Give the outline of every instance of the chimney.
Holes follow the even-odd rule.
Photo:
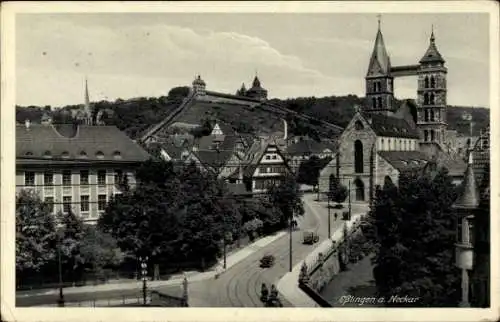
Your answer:
[[[26,119],[25,121],[25,125],[26,129],[29,129],[30,128],[30,124],[31,124],[29,119]]]

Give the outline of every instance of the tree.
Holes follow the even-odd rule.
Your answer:
[[[297,178],[297,183],[309,185],[315,187],[318,185],[319,177],[322,164],[321,160],[317,156],[313,155],[309,159],[302,162],[299,167]]]
[[[329,189],[328,194],[328,198],[338,204],[340,204],[345,201],[348,195],[348,191],[346,187],[342,185],[341,184],[339,178],[336,177],[332,174],[330,177]]]
[[[86,271],[90,271],[101,276],[103,268],[110,267],[116,267],[123,261],[124,255],[119,248],[115,239],[110,234],[103,232],[95,226],[90,225],[86,225],[81,243],[80,251]]]
[[[16,198],[16,272],[31,271],[38,271],[45,265],[51,261],[56,257],[55,247],[56,239],[54,218],[50,212],[49,205],[43,202],[37,194],[30,190],[22,190]]]
[[[71,211],[65,213],[59,212],[56,216],[59,226],[57,229],[58,246],[61,252],[61,258],[63,270],[68,273],[71,273],[71,277],[74,282],[80,280],[84,271],[84,264],[85,262],[81,252],[82,243],[84,235],[84,222]]]
[[[375,260],[374,276],[376,281],[378,295],[388,298],[395,294],[419,297],[419,302],[412,305],[444,307],[457,305],[460,295],[458,291],[460,287],[458,270],[455,266],[453,253],[455,238],[455,218],[452,205],[456,197],[456,190],[445,170],[441,170],[434,178],[415,174],[402,174],[399,181],[399,188],[389,183],[377,191],[374,208],[369,216],[373,216],[379,248]]]
[[[293,216],[302,216],[304,212],[303,204],[301,198],[299,187],[294,177],[290,175],[286,175],[280,185],[271,186],[268,192],[269,199],[269,203],[279,211],[280,217],[280,222],[283,227],[286,227],[289,223]]]

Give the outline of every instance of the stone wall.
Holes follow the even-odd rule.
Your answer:
[[[308,295],[319,304],[322,305],[314,299],[316,297],[322,297],[319,294],[324,287],[341,271],[341,260],[346,264],[348,260],[348,256],[340,256],[340,248],[345,239],[341,228],[333,234],[331,244],[321,249],[322,252],[317,253],[314,258],[305,261],[300,274],[299,275],[299,288],[301,284],[306,284],[310,293],[312,291],[317,293],[313,298],[309,293]],[[351,222],[346,222],[348,235],[351,237],[357,234],[361,233],[361,224],[362,216]]]

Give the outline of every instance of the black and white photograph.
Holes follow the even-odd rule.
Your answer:
[[[22,321],[20,311],[29,309],[32,318],[43,321],[43,307],[64,321],[64,314],[80,308],[85,315],[111,308],[134,308],[107,315],[107,319],[174,319],[175,315],[149,316],[147,310],[178,308],[182,314],[205,308],[259,308],[256,320],[303,320],[314,316],[286,309],[315,308],[323,319],[350,319],[350,312],[386,320],[404,318],[383,309],[456,309],[439,319],[458,322],[474,312],[487,321],[498,319],[498,286],[491,282],[498,278],[498,222],[494,186],[498,157],[493,148],[498,126],[490,122],[498,118],[498,3],[484,1],[455,3],[447,10],[415,1],[390,11],[391,2],[371,2],[369,8],[355,2],[323,2],[325,11],[305,2],[225,3],[208,1],[146,4],[115,2],[108,11],[95,5],[33,3],[26,5],[7,3],[3,15],[2,92],[2,283],[2,321]],[[227,311],[224,320],[245,319],[246,311]],[[197,320],[218,318],[200,310]],[[404,319],[418,319],[420,314],[405,314]]]

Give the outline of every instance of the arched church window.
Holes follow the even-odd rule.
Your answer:
[[[429,77],[427,76],[425,76],[425,83],[424,87],[427,88],[429,87]]]
[[[385,148],[384,144],[384,140],[382,137],[381,142],[381,150],[384,150]]]
[[[434,104],[435,100],[435,97],[433,93],[432,92],[429,96],[429,104],[434,105],[435,103]]]
[[[374,82],[373,85],[373,92],[377,92],[377,82]]]
[[[428,141],[429,139],[429,135],[428,130],[424,130],[424,141]]]
[[[431,121],[435,121],[435,115],[434,110],[431,110]]]
[[[429,98],[428,93],[424,93],[424,105],[428,105],[429,103]]]
[[[431,132],[431,141],[434,141],[435,139],[435,131],[433,130],[431,130],[430,134]]]
[[[359,120],[355,122],[355,129],[358,130],[363,130],[364,128],[364,127],[361,121],[359,121]]]
[[[380,97],[377,98],[378,104],[378,108],[382,108],[382,98]]]
[[[355,173],[363,173],[363,145],[361,141],[360,140],[356,140],[354,146],[355,147],[354,152]]]
[[[372,105],[373,109],[376,109],[377,107],[376,102],[376,98],[372,98]]]
[[[430,86],[431,88],[435,88],[436,84],[436,81],[434,76],[431,76],[430,81]]]
[[[407,148],[407,142],[405,139],[404,144],[404,149],[406,152]]]

